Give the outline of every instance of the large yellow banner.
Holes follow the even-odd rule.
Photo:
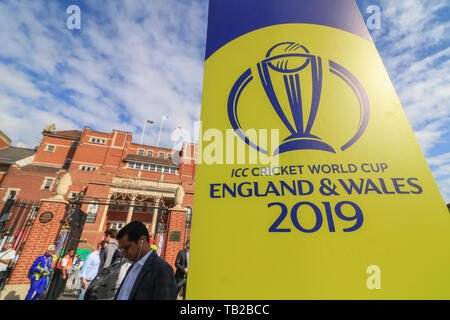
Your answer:
[[[210,3],[207,52],[201,117],[202,127],[197,168],[187,294],[189,299],[450,299],[450,217],[376,48],[370,38],[353,1],[279,1],[278,6],[292,6],[292,10],[274,10],[269,1],[248,1],[246,10],[233,1],[217,0]],[[231,32],[224,27],[243,17],[253,20]],[[325,13],[326,3],[338,2],[341,10]],[[259,12],[259,19],[243,14],[252,6]],[[343,23],[328,22],[331,14],[338,14]],[[227,17],[219,19],[221,11]],[[266,25],[254,21],[269,21]],[[310,15],[303,17],[305,9]]]

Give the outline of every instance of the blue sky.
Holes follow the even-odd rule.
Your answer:
[[[155,144],[162,115],[169,114],[172,120],[165,123],[161,141],[163,146],[171,147],[170,134],[179,124],[193,133],[194,121],[199,120],[201,101],[208,4],[207,0],[162,0],[56,1],[2,0],[0,7],[0,129],[13,139],[13,144],[23,143],[32,148],[40,142],[42,127],[55,122],[57,130],[69,130],[82,128],[87,125],[96,130],[110,132],[113,128],[134,133],[134,141],[138,143],[144,119],[153,119],[156,123],[147,127],[144,144]],[[449,137],[450,111],[450,3],[443,0],[357,0],[358,5],[365,20],[371,15],[366,11],[369,5],[378,5],[381,10],[381,29],[370,31],[443,196],[445,201],[450,203],[450,141]],[[81,8],[81,30],[68,30],[66,26],[67,7],[74,4]]]

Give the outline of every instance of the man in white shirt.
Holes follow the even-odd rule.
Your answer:
[[[125,277],[121,285],[115,298],[117,300],[175,300],[177,295],[176,290],[176,284],[173,269],[168,263],[158,256],[156,252],[151,247],[149,241],[149,234],[145,225],[139,221],[133,221],[121,229],[117,236],[119,245],[119,249],[124,257],[133,263]]]
[[[78,299],[83,301],[84,295],[89,284],[96,276],[99,268],[100,260],[100,255],[101,243],[98,242],[97,249],[90,253],[86,259],[81,270],[80,274],[81,284],[80,293]]]

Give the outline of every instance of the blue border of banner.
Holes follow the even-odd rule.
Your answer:
[[[369,41],[373,42],[358,8],[357,3],[353,0],[210,0],[209,5],[208,27],[205,60],[227,43],[245,34],[258,29],[274,25],[293,23],[303,23],[314,24],[332,27],[347,31],[359,36]]]

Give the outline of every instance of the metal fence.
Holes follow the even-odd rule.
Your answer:
[[[0,249],[7,243],[12,244],[12,249],[15,250],[15,256],[9,263],[6,269],[6,271],[0,272],[0,292],[7,283],[19,257],[24,247],[31,229],[32,224],[39,210],[39,202],[28,202],[10,199],[6,201],[0,215]]]

